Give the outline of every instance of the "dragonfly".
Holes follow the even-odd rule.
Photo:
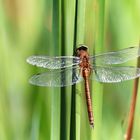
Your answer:
[[[102,83],[115,83],[123,81],[128,80],[134,79],[140,76],[140,68],[138,68],[134,66],[117,66],[117,64],[121,64],[140,56],[140,48],[138,47],[131,47],[127,48],[117,51],[104,53],[91,56],[88,52],[88,47],[85,45],[80,45],[75,51],[75,55],[73,56],[43,56],[41,55],[31,56],[27,58],[27,62],[32,65],[39,67],[46,68],[46,72],[39,73],[32,76],[29,81],[31,84],[39,86],[58,87],[63,87],[73,85],[82,81],[83,79],[84,83],[85,95],[86,99],[87,109],[88,114],[89,122],[92,127],[94,127],[94,119],[92,107],[92,104],[90,88],[90,79],[96,80]]]

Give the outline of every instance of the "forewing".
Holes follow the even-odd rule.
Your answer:
[[[38,67],[41,67],[51,69],[57,69],[64,68],[72,66],[79,64],[80,61],[79,57],[71,56],[60,56],[56,57],[42,56],[31,56],[27,58],[27,62],[30,64],[34,65]]]
[[[70,85],[72,85],[81,81],[82,79],[82,77],[80,75],[80,70],[79,66],[75,67],[65,68],[58,70],[52,70],[48,71],[45,73],[41,73],[33,76],[29,81],[31,84],[41,86],[56,87],[62,87]]]
[[[107,65],[112,64],[120,64],[126,62],[139,56],[140,56],[140,48],[138,47],[131,47],[118,51],[114,52],[110,52],[97,55],[96,55],[92,57],[90,57],[91,65],[97,64],[98,65],[102,65],[109,64]]]
[[[130,80],[136,78],[140,76],[140,68],[132,67],[108,67],[96,66],[94,70],[96,78],[97,81],[105,83],[111,83],[120,82],[126,80]]]

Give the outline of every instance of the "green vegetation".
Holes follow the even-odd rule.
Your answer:
[[[29,84],[28,81],[29,77],[34,74],[45,70],[30,65],[26,63],[26,58],[31,55],[38,54],[42,54],[50,56],[73,55],[74,50],[78,44],[86,44],[89,48],[90,55],[96,54],[109,51],[115,51],[135,45],[138,45],[140,37],[140,4],[139,0],[131,0],[127,1],[123,0],[112,1],[94,0],[60,0],[57,1],[45,0],[36,1],[32,0],[17,1],[3,0],[5,1],[0,0],[0,84],[0,140],[122,140],[126,131],[127,123],[127,117],[133,85],[133,80],[115,84],[101,84],[95,81],[92,81],[91,86],[95,124],[94,129],[90,128],[88,120],[84,91],[82,82],[75,86],[63,88],[35,87]],[[140,95],[138,94],[133,135],[134,140],[140,140],[140,116]],[[137,60],[132,60],[126,64],[129,65],[135,65]]]

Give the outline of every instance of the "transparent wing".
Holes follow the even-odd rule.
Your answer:
[[[140,68],[132,67],[107,67],[97,66],[94,68],[96,79],[97,81],[107,83],[122,82],[120,81],[128,80],[136,78],[140,76]]]
[[[76,67],[66,68],[58,70],[52,70],[45,72],[47,73],[42,73],[35,75],[34,76],[30,78],[29,82],[34,85],[42,86],[57,87],[62,87],[70,85],[72,85],[81,81],[82,79],[82,77],[80,75],[80,70],[79,66]]]
[[[114,52],[110,52],[97,55],[94,56],[89,58],[91,62],[91,65],[94,65],[96,63],[97,65],[110,64],[120,64],[128,61],[139,56],[140,56],[140,48],[138,47],[131,47],[118,51]]]
[[[51,69],[57,69],[73,66],[79,64],[80,60],[79,57],[71,56],[60,56],[56,57],[42,56],[31,56],[27,58],[27,62],[30,64],[34,65],[38,67],[41,67]]]

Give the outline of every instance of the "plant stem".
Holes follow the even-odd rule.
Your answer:
[[[139,77],[135,79],[134,84],[132,95],[131,103],[130,108],[129,116],[128,121],[128,126],[125,137],[126,140],[131,140],[132,136],[133,129],[134,119],[135,112],[136,102],[138,91]],[[138,58],[137,67],[140,67],[140,58]]]

